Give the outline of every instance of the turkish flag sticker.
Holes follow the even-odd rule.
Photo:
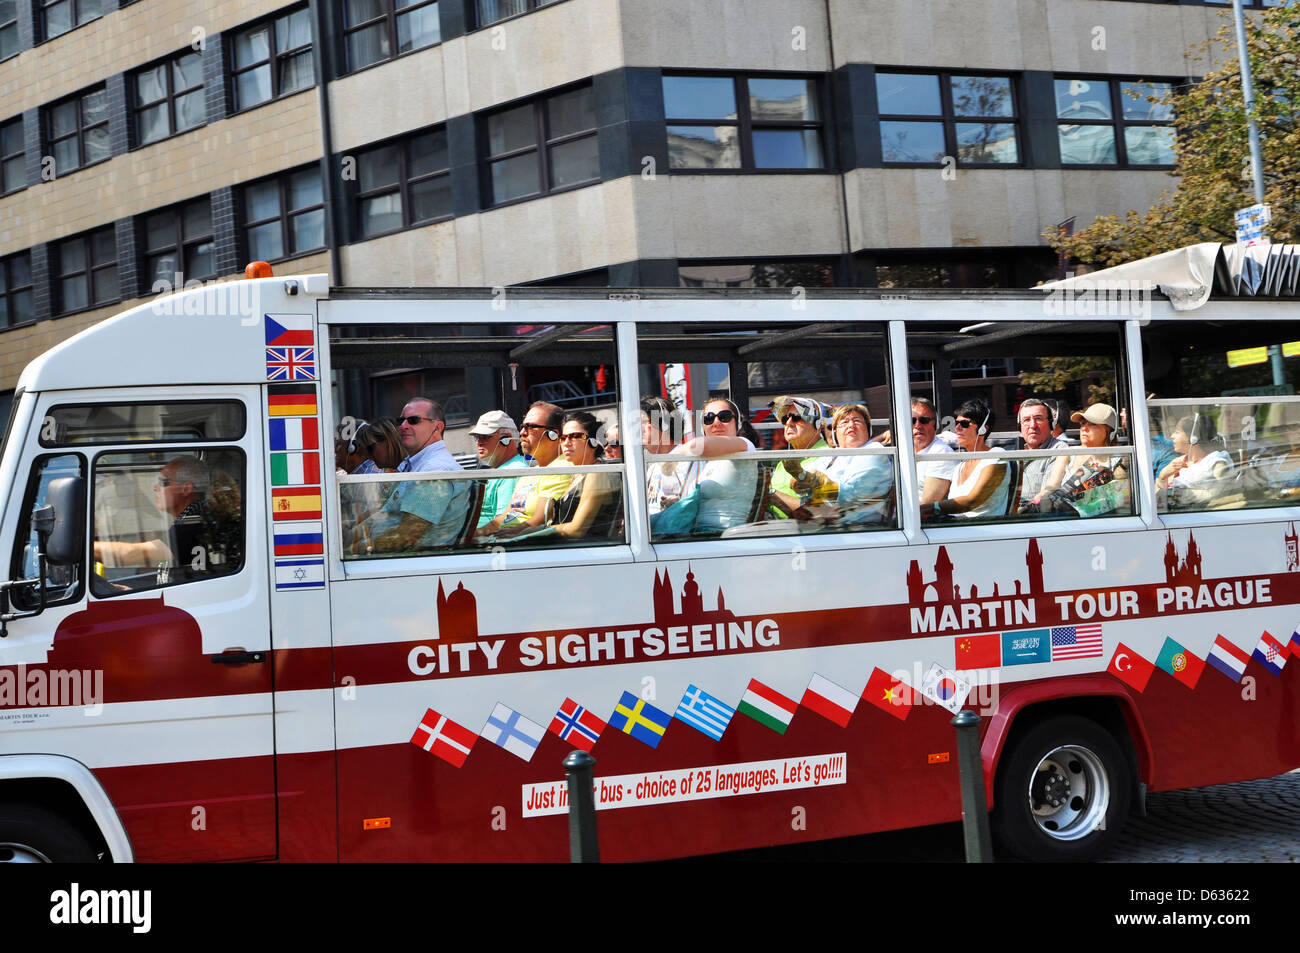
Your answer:
[[[1116,676],[1138,692],[1144,691],[1155,667],[1152,663],[1122,643],[1119,643],[1107,669],[1109,673]]]

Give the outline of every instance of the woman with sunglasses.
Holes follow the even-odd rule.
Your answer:
[[[792,484],[806,504],[833,503],[835,508],[831,515],[841,526],[878,523],[886,517],[892,495],[894,478],[892,461],[886,456],[852,455],[817,459],[825,462],[822,470],[803,469],[800,477]],[[837,406],[831,416],[836,446],[842,448],[883,448],[884,444],[870,439],[870,412],[865,404],[854,403]]]
[[[740,434],[745,422],[736,404],[725,398],[713,398],[705,404],[702,416],[703,435],[695,437],[674,449],[672,453],[702,458],[706,460],[696,483],[697,507],[691,531],[698,535],[716,535],[728,528],[749,522],[758,480],[757,463],[751,460],[737,461],[716,459],[727,455],[755,450],[755,444]],[[669,507],[659,515],[666,518],[673,508]]]
[[[1006,514],[1010,481],[1006,464],[992,459],[982,458],[968,460],[956,464],[947,498],[930,503],[929,512],[922,506],[922,516],[940,517],[945,516],[972,518],[998,516]],[[984,400],[976,398],[966,401],[957,408],[954,423],[959,452],[983,452],[991,450],[987,438],[993,427],[992,411]]]
[[[609,536],[621,509],[621,494],[617,477],[602,472],[574,475],[566,493],[556,502],[552,525],[534,536],[553,535],[574,539],[586,537],[601,538]],[[602,462],[601,445],[597,438],[599,423],[592,413],[572,410],[564,415],[560,436],[561,453],[568,465],[575,466],[591,466]]]

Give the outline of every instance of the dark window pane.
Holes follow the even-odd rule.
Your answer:
[[[20,121],[6,123],[0,130],[0,154],[11,155],[24,151],[22,122]]]
[[[92,261],[95,265],[99,265],[117,260],[115,233],[112,228],[95,233],[92,237]]]
[[[279,77],[281,96],[310,87],[314,82],[314,70],[312,54],[309,50],[283,60],[279,63],[280,68]]]
[[[176,131],[180,132],[204,124],[206,116],[205,94],[201,89],[178,97],[175,102],[176,126]]]
[[[263,25],[237,35],[234,46],[234,65],[238,69],[266,60],[270,54],[270,25]]]
[[[10,323],[16,324],[22,322],[32,320],[34,316],[32,292],[28,290],[14,293],[10,298],[10,313],[9,317]]]
[[[401,228],[402,224],[401,199],[400,193],[396,193],[364,199],[361,204],[361,225],[362,233],[365,237]]]
[[[411,222],[425,221],[450,215],[452,210],[450,179],[450,175],[442,175],[434,178],[414,183],[410,187],[412,208]]]
[[[1015,163],[1019,161],[1018,145],[1015,125],[1007,123],[956,123],[959,161],[975,163]]]
[[[164,284],[171,287],[177,283],[177,257],[173,252],[163,254],[149,256],[146,261],[146,275],[151,288]]]
[[[60,302],[62,311],[67,312],[84,309],[88,306],[87,279],[85,275],[81,275],[61,280],[60,285]]]
[[[955,115],[959,117],[973,116],[984,117],[1015,115],[1010,79],[1002,77],[951,76],[950,87]]]
[[[1176,159],[1173,147],[1175,135],[1172,127],[1155,126],[1128,127],[1124,131],[1128,162],[1132,164],[1143,165],[1173,165]]]
[[[941,115],[942,109],[940,95],[939,78],[934,75],[887,73],[877,73],[876,82],[879,110],[880,114],[913,115]]]
[[[23,157],[7,160],[3,164],[3,183],[0,187],[5,192],[13,191],[25,186],[25,163]]]
[[[548,125],[548,137],[557,138],[570,134],[592,129],[596,126],[592,87],[583,87],[572,91],[552,97],[547,103]]]
[[[77,140],[73,138],[54,143],[53,154],[55,161],[55,172],[59,174],[80,168],[80,159],[77,147]]]
[[[271,68],[269,64],[243,73],[237,74],[235,78],[236,108],[243,109],[270,100],[272,96],[271,81]]]
[[[478,25],[483,26],[507,17],[525,12],[527,8],[526,0],[478,0]]]
[[[398,183],[398,146],[387,146],[368,153],[361,157],[359,164],[359,187],[363,192]]]
[[[189,241],[210,236],[212,232],[210,208],[210,203],[206,199],[186,206],[183,210],[183,240]]]
[[[83,125],[93,125],[107,120],[107,97],[105,91],[101,90],[84,95],[81,100],[82,116]]]
[[[823,164],[820,143],[820,133],[816,130],[754,130],[753,143],[755,163],[756,168],[809,169],[821,168]]]
[[[353,26],[384,15],[384,5],[383,0],[345,0],[344,4],[346,25]]]
[[[72,26],[71,0],[63,0],[65,1],[45,8],[46,36],[52,38],[67,32]]]
[[[140,142],[144,144],[165,138],[170,134],[170,125],[166,103],[139,110],[138,117]]]
[[[437,4],[435,3],[409,13],[398,15],[396,20],[399,54],[426,47],[440,42],[440,24]]]
[[[1113,127],[1104,125],[1071,125],[1063,124],[1058,127],[1058,136],[1062,164],[1099,164],[1112,165],[1116,163],[1116,153]]]
[[[166,97],[167,92],[165,74],[166,65],[161,65],[142,71],[136,75],[136,84],[137,102],[141,105],[156,102]]]
[[[597,139],[595,135],[551,147],[550,162],[551,187],[556,188],[599,178],[599,161],[597,147]]]
[[[311,22],[308,8],[303,8],[277,20],[276,25],[276,34],[277,50],[281,53],[307,45],[311,43]]]
[[[389,38],[385,24],[380,23],[348,35],[347,40],[348,63],[351,69],[358,69],[391,57]]]
[[[882,121],[880,125],[882,146],[882,157],[884,162],[941,162],[945,154],[943,124],[932,122]]]
[[[1171,85],[1166,83],[1132,83],[1122,82],[1120,86],[1122,116],[1127,120],[1167,122],[1173,118],[1173,111],[1171,107],[1162,103],[1153,103],[1147,100],[1151,98],[1157,99],[1169,96],[1172,90]]]
[[[167,212],[146,217],[146,249],[155,250],[174,245],[177,239],[175,213]]]
[[[435,131],[415,137],[410,144],[410,164],[409,177],[416,177],[447,169],[449,165],[446,130],[435,130]]]
[[[80,240],[75,240],[59,245],[59,274],[68,274],[72,272],[84,271],[86,267],[84,243]]]
[[[278,220],[248,229],[248,236],[249,254],[252,260],[268,261],[280,258],[284,255],[281,226]]]
[[[0,59],[8,58],[20,53],[20,41],[16,23],[11,23],[0,28]]]
[[[279,191],[276,182],[266,182],[248,187],[245,191],[245,208],[246,220],[252,222],[280,216],[280,208]]]
[[[185,280],[206,278],[213,274],[213,243],[205,242],[185,249]]]
[[[704,127],[700,126],[668,126],[669,163],[671,168],[741,168],[737,126]]]
[[[488,120],[489,154],[495,155],[536,144],[536,131],[534,107],[530,104],[490,116]]]
[[[665,116],[669,119],[736,119],[737,111],[734,80],[729,77],[689,76],[664,76],[663,81]]]
[[[491,163],[492,192],[494,201],[499,202],[540,192],[538,157],[534,152]]]
[[[118,300],[120,296],[118,270],[117,265],[95,271],[92,277],[93,285],[92,303],[101,303]]]
[[[10,287],[16,288],[31,284],[30,257],[24,253],[14,257],[9,260]]]
[[[755,78],[748,81],[751,115],[754,120],[803,121],[814,121],[819,119],[815,84],[813,80],[799,79],[767,79]]]
[[[295,216],[291,219],[292,239],[292,251],[296,253],[312,249],[321,248],[325,246],[325,219],[323,210],[319,209]]]
[[[294,174],[290,177],[289,196],[289,206],[292,210],[322,203],[323,197],[319,169],[310,169]]]
[[[78,105],[74,100],[55,105],[50,111],[52,135],[57,138],[76,132],[77,125]]]
[[[1058,79],[1054,81],[1057,113],[1058,118],[1081,120],[1108,120],[1112,118],[1109,83],[1105,81],[1074,79]]]

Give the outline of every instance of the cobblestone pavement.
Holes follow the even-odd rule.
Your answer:
[[[1274,778],[1149,795],[1147,818],[1131,818],[1115,848],[1100,859],[1107,862],[1300,862],[1300,771],[1294,771]]]

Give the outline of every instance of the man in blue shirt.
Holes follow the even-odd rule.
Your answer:
[[[382,508],[359,526],[354,544],[366,552],[403,552],[422,551],[452,545],[463,526],[467,512],[469,485],[464,481],[440,480],[404,480],[398,483]],[[408,457],[397,467],[399,473],[446,472],[464,470],[444,444],[445,417],[441,405],[425,397],[414,397],[405,405],[399,418],[399,435]]]

